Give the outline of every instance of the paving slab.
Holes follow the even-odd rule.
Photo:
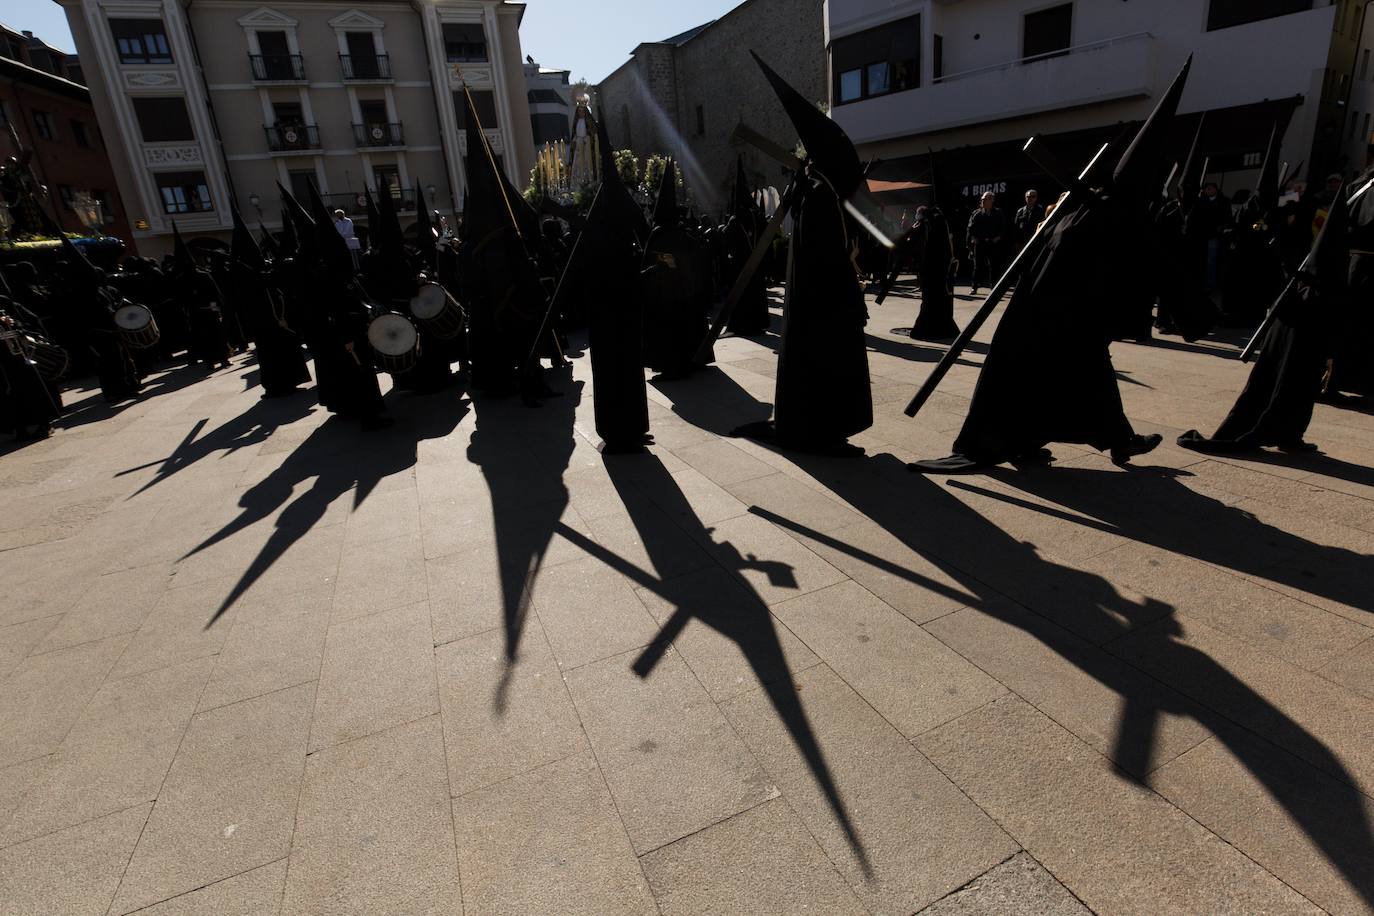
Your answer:
[[[333,591],[331,583],[310,588],[293,599],[285,599],[278,605],[260,605],[250,612],[246,609],[233,624],[216,660],[213,673],[200,700],[199,709],[205,710],[315,680],[319,677]]]
[[[133,854],[110,912],[123,915],[284,858],[289,851],[305,760],[307,735],[314,685],[303,685],[198,714],[192,721]]]
[[[49,632],[61,622],[62,614],[30,620],[0,628],[0,683],[22,664],[31,651],[43,641]]]
[[[152,906],[136,911],[136,916],[274,916],[281,911],[282,894],[287,868],[287,861],[284,859],[220,881]]]
[[[320,751],[309,757],[299,804],[283,907],[289,913],[364,913],[449,914],[461,907],[441,725],[435,716]]]
[[[658,632],[658,625],[635,594],[635,583],[613,567],[594,557],[561,565],[541,573],[533,590],[533,603],[546,636],[560,667],[571,669],[648,644]]]
[[[646,678],[631,669],[636,653],[609,658],[568,672],[567,683],[595,755],[637,853],[643,854],[777,796],[777,791],[698,681],[676,653],[666,652]]]
[[[911,913],[953,891],[1017,851],[1019,846],[835,674],[823,665],[797,675],[794,697],[797,708],[779,711],[777,700],[761,691],[736,698],[723,706],[730,720],[826,854],[871,913]],[[798,747],[813,741],[820,757],[810,760]],[[826,781],[834,784],[835,798],[829,797]]]
[[[310,732],[310,747],[313,751],[438,713],[438,707],[428,604],[422,603],[333,624],[326,640]]]
[[[1087,916],[1091,912],[1026,852],[1021,852],[975,879],[964,887],[921,911],[919,916],[991,916],[1003,913],[1015,913],[1027,916]]]
[[[1321,911],[1266,871],[1159,796],[1115,770],[1102,756],[1019,698],[1010,695],[918,739],[916,744],[938,767],[1094,912],[1138,912],[1317,913]]]
[[[453,822],[457,840],[465,912],[489,914],[561,913],[570,916],[612,916],[656,913],[655,905],[597,763],[590,755],[580,754],[453,799]]]
[[[785,800],[775,799],[643,856],[642,863],[660,912],[666,916],[711,913],[743,913],[784,916],[808,912],[838,916],[859,916],[868,912],[832,865]]]
[[[521,643],[520,657],[512,663],[506,659],[504,633],[498,630],[443,645],[434,652],[449,772],[448,783],[453,795],[462,795],[586,750],[588,745],[555,658],[541,632],[530,633]]]
[[[6,913],[16,916],[45,916],[52,913],[98,916],[106,912],[115,893],[131,851],[138,840],[152,805],[144,804],[53,833],[0,851],[0,897]]]
[[[1256,737],[1232,729],[1181,756],[1149,777],[1150,787],[1326,911],[1334,913],[1374,913],[1374,800]]]
[[[0,819],[0,847],[156,800],[165,777],[185,733],[213,663],[210,659],[200,659],[121,680],[108,680],[90,702],[53,755],[41,777],[33,783],[9,819]]]

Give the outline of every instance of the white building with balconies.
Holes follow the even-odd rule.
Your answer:
[[[1068,160],[1083,158],[1099,144],[1144,118],[1189,54],[1195,58],[1175,133],[1180,158],[1185,155],[1201,113],[1208,112],[1202,151],[1210,157],[1209,176],[1229,191],[1252,186],[1273,123],[1286,124],[1283,157],[1309,174],[1356,170],[1366,163],[1366,143],[1357,138],[1366,112],[1351,110],[1352,101],[1366,98],[1353,84],[1372,75],[1358,70],[1365,56],[1366,0],[902,0],[827,0],[825,6],[832,114],[867,158],[882,160],[873,174],[885,178],[924,178],[934,173],[946,206],[968,205],[985,189],[995,190],[1009,206],[1026,186],[1048,182],[1018,149],[1031,134],[1048,135]]]

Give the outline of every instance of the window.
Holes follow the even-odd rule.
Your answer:
[[[359,106],[361,121],[364,125],[389,123],[389,119],[386,102],[382,100],[359,100]]]
[[[169,97],[133,97],[132,102],[144,142],[155,143],[189,141],[195,138],[183,97],[173,96]]]
[[[121,64],[171,64],[173,60],[163,24],[160,19],[110,19],[109,23]]]
[[[919,86],[920,16],[913,16],[870,30],[834,40],[831,47],[831,61],[834,74],[833,103],[840,104],[914,88]]]
[[[273,107],[275,125],[280,126],[304,125],[305,121],[302,107],[300,103],[294,103],[274,102]]]
[[[488,56],[484,29],[481,23],[446,23],[442,26],[447,62],[487,62]]]
[[[288,175],[291,194],[299,201],[308,201],[316,178],[315,170],[290,170]]]
[[[172,172],[156,173],[155,177],[161,196],[164,212],[168,214],[180,214],[206,212],[214,210],[203,171],[202,172]]]
[[[382,165],[373,168],[375,186],[378,194],[389,192],[394,201],[400,201],[402,197],[402,188],[398,168],[393,165]]]
[[[36,131],[39,137],[46,140],[55,140],[57,135],[55,128],[55,123],[49,112],[36,110],[33,113],[33,119]]]
[[[92,147],[85,123],[79,120],[71,119],[70,124],[71,129],[75,142],[79,147],[89,149]]]
[[[696,108],[696,131],[698,136],[704,136],[706,133],[706,127],[704,110],[704,106],[698,105]]]
[[[545,113],[533,113],[531,117],[535,146],[541,146],[546,143],[551,143],[568,139],[568,120],[565,115]]]
[[[1209,31],[1232,27],[1275,17],[1313,9],[1313,0],[1210,0],[1207,25]]]
[[[934,79],[938,80],[943,78],[944,74],[943,49],[943,36],[938,34],[934,36],[933,58]]]
[[[482,129],[493,129],[499,127],[494,94],[491,90],[470,90],[474,108]],[[462,91],[453,93],[458,129],[462,130],[466,128],[467,122],[467,110]]]
[[[1066,53],[1072,43],[1072,17],[1073,7],[1070,3],[1026,14],[1023,20],[1023,58],[1037,58]]]

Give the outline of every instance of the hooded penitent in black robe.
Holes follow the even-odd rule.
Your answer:
[[[742,156],[737,161],[731,214],[722,231],[726,258],[724,265],[724,289],[728,293],[750,258],[762,227],[760,215],[750,196]],[[728,325],[729,333],[739,336],[757,336],[768,330],[771,324],[764,271],[758,270],[754,274],[732,313]]]
[[[0,432],[9,432],[17,439],[42,438],[47,436],[52,422],[61,415],[60,394],[55,401],[52,389],[40,374],[23,339],[26,329],[14,314],[12,302],[0,298]]]
[[[1324,389],[1324,394],[1331,395],[1342,392],[1374,398],[1374,310],[1374,190],[1364,192],[1352,206],[1348,216],[1350,227],[1349,237],[1350,257],[1348,293],[1332,347],[1332,358]],[[1350,186],[1357,192],[1374,179],[1374,168],[1352,181]]]
[[[912,339],[938,341],[956,338],[960,331],[953,317],[954,300],[949,288],[948,275],[952,257],[952,243],[947,223],[941,210],[934,205],[920,208],[916,227],[919,279],[922,300],[919,314],[910,331]]]
[[[185,311],[190,331],[190,355],[193,363],[203,363],[206,368],[229,365],[230,347],[225,334],[220,306],[222,295],[212,275],[200,266],[173,222],[174,271],[169,278],[177,301]]]
[[[287,325],[285,305],[266,281],[267,265],[257,244],[238,212],[233,209],[234,231],[231,243],[230,289],[238,314],[242,317],[253,340],[260,381],[265,398],[285,397],[295,392],[298,386],[310,382],[310,377],[300,339]]]
[[[66,269],[61,276],[66,307],[74,317],[76,347],[85,351],[93,359],[99,385],[106,402],[114,403],[137,395],[142,387],[142,376],[114,321],[117,300],[112,289],[106,285],[104,274],[90,263],[65,235],[60,238],[67,262]]]
[[[654,228],[646,243],[641,274],[645,309],[644,324],[644,353],[646,366],[668,377],[680,377],[693,370],[695,353],[708,330],[712,280],[710,254],[704,243],[680,225],[676,200],[676,171],[671,159],[666,168],[654,210]]]
[[[782,336],[771,430],[756,423],[736,431],[742,435],[772,438],[785,447],[821,450],[843,448],[847,438],[872,426],[872,408],[865,333],[866,312],[863,295],[851,258],[852,239],[842,206],[842,196],[854,192],[862,178],[862,169],[852,143],[835,122],[826,117],[755,56],[808,150],[810,166],[798,182],[792,210],[794,229],[791,239]]]
[[[1343,188],[1294,283],[1278,304],[1279,314],[1264,338],[1261,352],[1235,405],[1213,436],[1204,438],[1197,430],[1189,430],[1177,439],[1180,446],[1206,452],[1229,452],[1253,450],[1268,446],[1300,450],[1313,448],[1302,441],[1322,386],[1333,328],[1341,313],[1346,288],[1349,258],[1346,195]]]
[[[1280,240],[1282,220],[1277,210],[1282,177],[1279,173],[1280,149],[1287,122],[1274,123],[1256,190],[1237,217],[1232,239],[1232,248],[1223,273],[1220,324],[1230,327],[1255,327],[1263,319],[1265,311],[1282,289],[1285,281]]]
[[[1133,273],[1149,218],[1148,207],[1152,190],[1161,187],[1157,171],[1165,135],[1190,69],[1186,65],[1118,163],[1108,191],[1100,194],[1082,186],[1056,210],[1056,223],[1021,280],[994,335],[951,459],[913,464],[912,469],[923,472],[961,471],[1036,456],[1050,442],[1083,443],[1112,453],[1120,461],[1158,445],[1158,437],[1137,437],[1125,415],[1109,351],[1110,319],[1104,312],[1104,293],[1123,272]]]

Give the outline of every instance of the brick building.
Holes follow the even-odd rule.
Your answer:
[[[644,43],[635,48],[630,59],[596,86],[595,101],[615,147],[633,149],[640,158],[662,153],[677,157],[698,210],[716,212],[727,202],[736,156],[743,153],[749,179],[759,186],[779,184],[784,170],[778,163],[748,146],[732,141],[732,133],[741,121],[787,148],[794,146],[796,132],[748,52],[754,50],[804,95],[821,103],[828,97],[822,0],[747,0],[720,18],[663,41]]]
[[[31,167],[37,178],[49,190],[48,214],[56,217],[63,230],[87,234],[100,232],[126,240],[130,237],[130,228],[87,87],[72,80],[82,78],[76,58],[49,46],[27,32],[18,32],[0,25],[0,138],[0,156],[15,155],[9,129],[12,125],[23,146],[34,151]]]

